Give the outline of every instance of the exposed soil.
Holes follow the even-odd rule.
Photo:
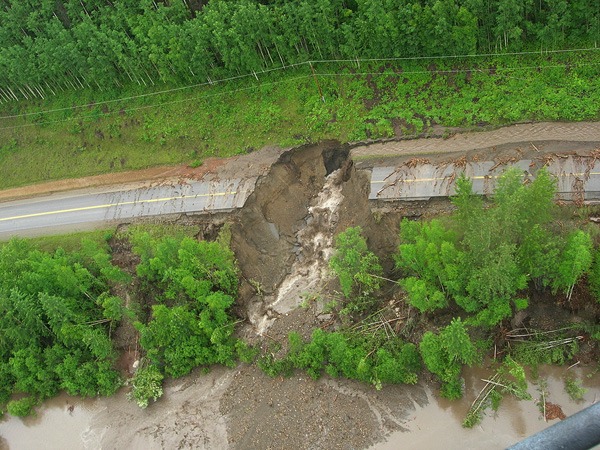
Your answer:
[[[463,160],[493,160],[501,164],[528,158],[540,163],[557,154],[595,155],[600,145],[600,124],[525,124],[488,132],[456,135],[450,139],[424,139],[355,146],[343,145],[330,141],[286,151],[274,147],[228,160],[209,160],[199,169],[179,167],[87,178],[0,192],[0,200],[68,189],[131,182],[145,183],[172,182],[178,178],[260,176],[257,186],[243,209],[227,217],[187,216],[178,219],[199,226],[199,237],[210,238],[225,220],[232,223],[232,245],[240,265],[242,277],[240,297],[234,311],[243,322],[241,335],[268,351],[275,342],[285,345],[287,335],[292,329],[307,337],[315,327],[335,328],[334,318],[324,309],[327,303],[338,298],[326,266],[335,234],[349,226],[361,226],[371,249],[381,257],[387,274],[393,269],[390,256],[397,244],[398,224],[402,217],[430,217],[453,209],[447,200],[370,204],[369,199],[369,169],[384,157],[386,165],[410,165],[425,161],[441,164]],[[300,372],[288,379],[270,379],[255,366],[240,365],[236,370],[215,369],[208,377],[197,374],[168,383],[165,397],[144,412],[124,404],[121,396],[96,417],[90,431],[105,448],[235,448],[246,449],[286,448],[364,448],[385,438],[390,432],[402,429],[416,406],[428,402],[425,386],[385,386],[380,392],[367,385],[324,377],[316,382]],[[573,305],[551,306],[539,302],[523,320],[573,321],[573,311],[587,293],[575,292]],[[121,348],[127,351],[122,366],[129,368],[136,354],[133,330],[118,330]],[[122,241],[112,240],[117,264],[129,271],[136,263]],[[388,302],[397,304],[396,291],[386,292]],[[586,313],[598,318],[598,308]]]

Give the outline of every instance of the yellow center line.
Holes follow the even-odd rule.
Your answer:
[[[165,202],[173,200],[217,196],[235,195],[237,191],[233,191],[229,192],[223,192],[203,194],[199,194],[187,196],[180,196],[143,200],[130,201],[105,204],[66,209],[61,210],[40,212],[4,218],[0,218],[0,222],[3,221],[13,220],[50,215],[75,212],[88,210],[99,209],[128,205],[146,203]]]
[[[403,179],[402,182],[407,183],[425,182],[432,181],[444,181],[450,178],[452,176],[450,175],[443,177],[426,178],[408,179]],[[600,172],[590,172],[589,174],[583,173],[565,173],[556,175],[554,176],[567,177],[574,177],[583,176],[600,175]],[[479,176],[467,177],[470,179],[476,179],[474,180],[483,179],[498,178],[503,175],[485,175],[483,176]],[[377,180],[375,181],[371,181],[371,184],[382,184],[387,182],[387,180]]]

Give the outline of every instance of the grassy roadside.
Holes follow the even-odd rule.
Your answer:
[[[43,236],[26,238],[32,245],[42,251],[52,253],[60,248],[68,252],[77,251],[81,249],[82,240],[86,239],[95,242],[100,245],[104,245],[108,241],[114,236],[118,238],[127,237],[136,233],[148,233],[153,239],[159,239],[167,236],[171,236],[176,238],[193,237],[200,231],[197,226],[162,223],[142,223],[130,226],[127,230],[116,234],[115,229],[111,228],[76,232],[54,235]],[[9,241],[0,242],[0,247],[6,244]]]
[[[148,93],[147,87],[132,87],[123,92],[72,91],[40,102],[6,104],[0,115],[32,115],[0,119],[0,189],[44,181],[144,168],[157,165],[183,163],[198,165],[209,156],[226,157],[274,144],[288,146],[330,138],[348,141],[376,138],[425,134],[435,125],[454,127],[498,126],[525,120],[593,120],[598,118],[600,101],[600,53],[590,51],[580,54],[545,54],[452,60],[397,61],[374,65],[353,63],[331,65],[315,64],[318,83],[323,93],[324,103],[308,66],[206,87],[196,87],[153,96],[101,104],[105,100]],[[155,90],[166,90],[169,86],[160,85]],[[57,109],[61,111],[38,113]]]
[[[68,252],[72,252],[80,250],[84,239],[90,240],[100,245],[105,245],[107,240],[113,233],[113,229],[99,229],[94,230],[55,235],[42,236],[36,237],[26,238],[33,246],[41,251],[51,253],[55,252],[59,247]],[[8,241],[0,242],[0,247],[6,245]]]

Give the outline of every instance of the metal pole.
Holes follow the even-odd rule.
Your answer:
[[[313,78],[318,88],[319,93],[323,103],[325,103],[325,99],[323,95],[321,87],[316,76],[316,74],[312,64],[312,62],[309,62],[310,67],[312,72]]]

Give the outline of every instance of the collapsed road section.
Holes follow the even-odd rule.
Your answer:
[[[463,174],[472,181],[474,193],[488,195],[494,191],[498,179],[508,167],[515,167],[522,171],[524,180],[533,178],[540,167],[545,167],[557,180],[557,195],[559,199],[577,202],[600,199],[600,161],[594,156],[587,157],[566,155],[542,162],[528,159],[503,163],[492,161],[466,161],[462,158],[455,162],[446,162],[439,164],[433,164],[424,160],[417,162],[411,160],[398,167],[383,166],[373,167],[371,177],[371,188],[369,200],[405,200],[409,201],[426,200],[437,197],[446,197],[455,194],[455,180]]]
[[[0,241],[15,236],[23,237],[87,229],[103,224],[121,223],[145,217],[226,212],[242,209],[250,209],[243,221],[256,241],[262,241],[272,236],[276,242],[296,242],[295,233],[304,226],[311,202],[321,190],[327,176],[352,160],[348,146],[335,141],[328,141],[317,144],[311,144],[288,150],[274,148],[234,158],[215,172],[207,172],[202,179],[186,178],[151,186],[111,188],[110,192],[99,190],[74,191],[37,198],[0,203]],[[517,145],[508,158],[497,146],[483,151],[483,158],[471,155],[454,155],[453,159],[404,158],[403,163],[394,165],[394,158],[381,158],[368,166],[371,176],[368,200],[397,201],[425,200],[453,195],[455,179],[463,174],[472,179],[474,191],[480,194],[493,193],[497,179],[506,168],[516,165],[523,173],[524,180],[532,178],[541,167],[546,167],[557,178],[559,198],[579,203],[600,198],[600,152],[596,144],[572,143],[571,148],[564,143],[536,142],[527,144],[532,149],[529,154],[523,151],[524,145]],[[287,218],[282,225],[269,218],[284,211]],[[559,154],[548,152],[554,147],[568,151]],[[261,225],[250,226],[259,216]],[[267,194],[256,193],[257,185]],[[358,201],[356,195],[350,194],[354,201]],[[356,168],[368,168],[359,163]],[[345,178],[352,173],[346,169]],[[277,265],[276,272],[283,266]],[[257,245],[263,249],[269,246]]]

